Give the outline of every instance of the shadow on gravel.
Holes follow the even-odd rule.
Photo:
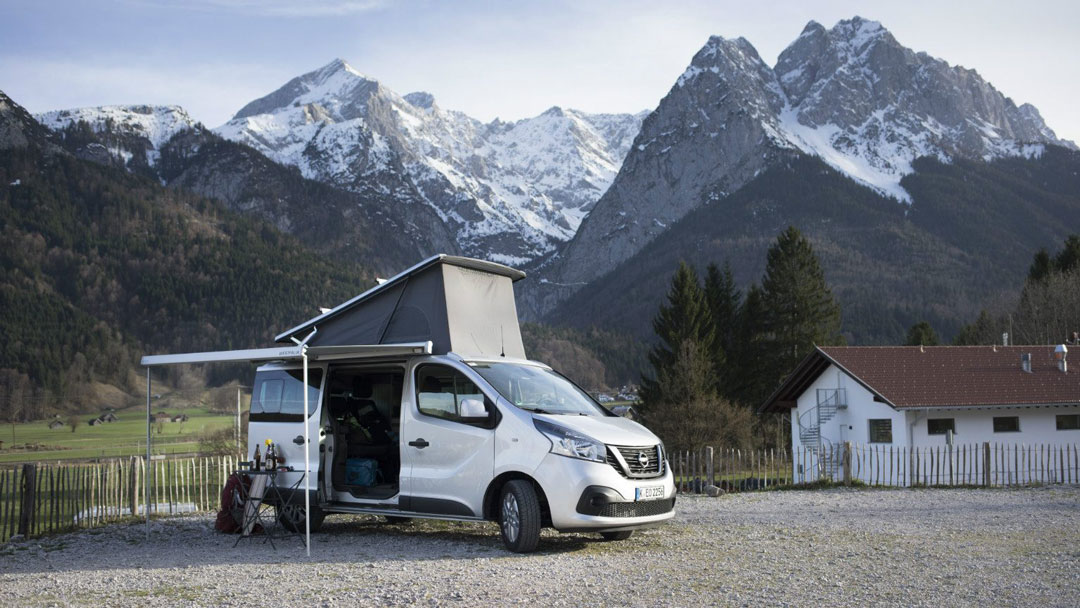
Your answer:
[[[602,541],[598,535],[564,534],[545,529],[536,553],[516,554],[504,549],[496,524],[413,520],[408,523],[388,523],[373,517],[327,517],[320,532],[311,534],[311,558],[305,557],[303,535],[273,538],[276,549],[259,534],[243,540],[233,548],[238,536],[213,532],[211,520],[165,519],[152,522],[150,537],[146,539],[142,524],[119,525],[0,546],[0,572],[58,572],[258,565],[345,563],[358,567],[404,567],[408,562],[440,560],[511,559],[543,558],[582,551],[603,552],[631,549],[636,539],[612,543]]]

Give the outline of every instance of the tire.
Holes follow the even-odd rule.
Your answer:
[[[525,553],[534,551],[539,541],[541,525],[541,511],[535,488],[529,481],[517,479],[507,482],[502,488],[499,504],[499,520],[501,537],[507,549],[517,553]]]
[[[412,522],[412,518],[408,517],[394,516],[384,516],[388,524],[407,524]]]
[[[601,532],[601,535],[604,541],[620,541],[625,540],[631,537],[634,531],[617,531],[615,532]]]
[[[279,522],[287,531],[297,533],[305,533],[305,527],[304,508],[302,504],[296,504],[288,503],[276,508],[277,517]],[[316,532],[320,529],[326,514],[317,505],[312,505],[310,521],[310,528],[311,532]]]

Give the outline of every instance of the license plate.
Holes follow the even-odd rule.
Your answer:
[[[635,495],[635,500],[638,501],[655,500],[664,498],[664,486],[651,486],[649,487],[642,487],[636,488]]]

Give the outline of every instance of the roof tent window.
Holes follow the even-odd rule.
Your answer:
[[[870,443],[892,443],[892,419],[869,419],[869,439]]]
[[[951,418],[944,418],[940,419],[928,419],[927,423],[928,433],[930,435],[945,435],[950,431],[955,435],[955,419]]]
[[[993,432],[997,433],[1016,432],[1020,431],[1019,416],[1006,416],[1004,417],[993,417]]]
[[[267,422],[284,421],[302,421],[304,395],[303,388],[303,370],[272,370],[257,373],[252,396],[250,420]],[[318,405],[319,393],[322,377],[322,370],[309,368],[309,384],[308,388],[309,408],[308,416],[313,414]]]

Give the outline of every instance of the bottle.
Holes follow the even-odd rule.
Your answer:
[[[267,469],[271,471],[275,470],[277,464],[276,447],[274,443],[270,443],[267,448],[266,461],[267,459]]]
[[[261,460],[260,450],[258,445],[256,445],[256,449],[253,458],[253,470],[260,470]]]

